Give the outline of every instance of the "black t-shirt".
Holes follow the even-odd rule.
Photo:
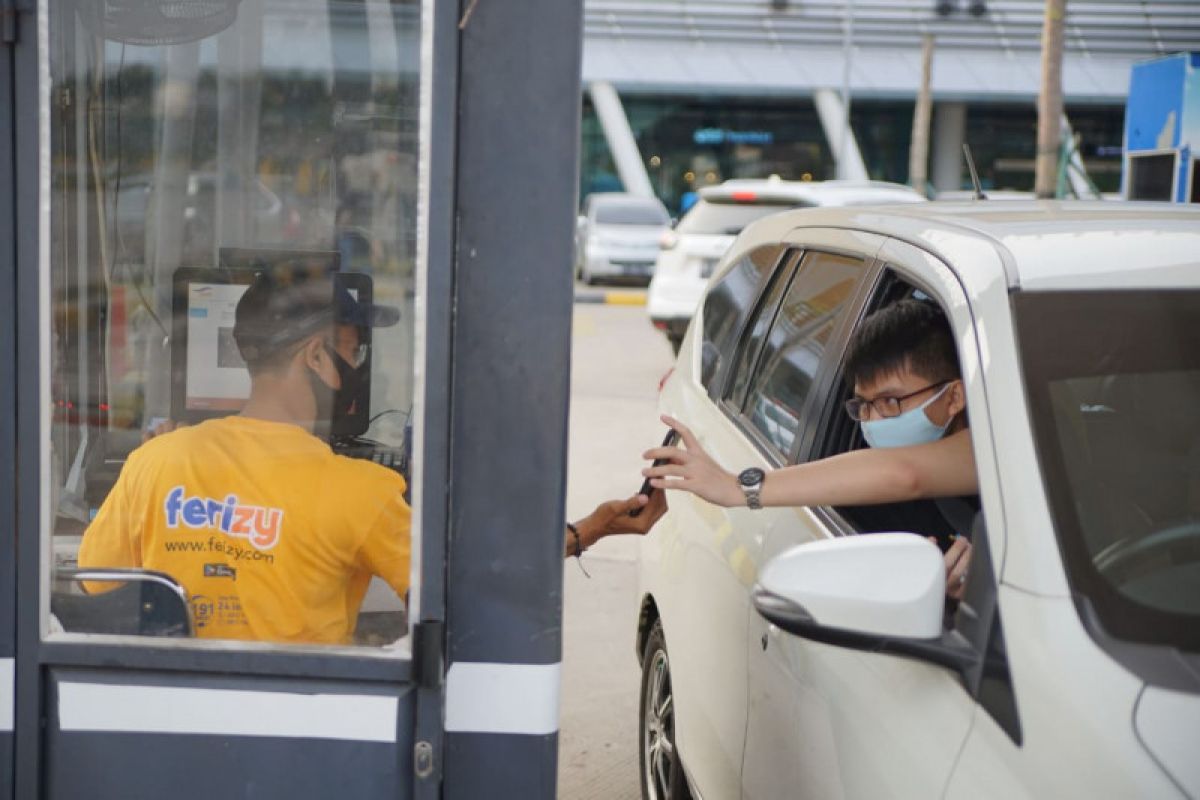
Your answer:
[[[981,508],[978,494],[959,498],[947,498],[943,500],[925,499],[887,504],[838,507],[837,511],[861,533],[894,532],[909,532],[936,538],[939,548],[944,552],[949,548],[955,535],[970,536],[975,516]]]

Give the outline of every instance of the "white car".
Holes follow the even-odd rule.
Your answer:
[[[684,492],[670,492],[668,513],[641,543],[636,649],[643,669],[640,739],[643,793],[646,798],[937,798],[1200,797],[1200,210],[1147,203],[973,203],[806,210],[772,216],[748,226],[717,270],[664,389],[660,407],[685,422],[724,469],[774,468],[861,447],[861,434],[842,408],[849,395],[840,375],[848,338],[867,313],[904,297],[928,298],[945,309],[954,331],[964,378],[982,510],[968,519],[974,553],[962,604],[943,620],[945,568],[939,551],[902,522],[902,506],[870,506],[871,524],[862,523],[863,508],[719,508]]]
[[[924,196],[904,185],[884,182],[852,181],[796,182],[770,178],[729,180],[719,185],[700,189],[698,202],[683,216],[673,230],[663,235],[648,294],[647,309],[654,326],[664,333],[676,350],[716,265],[745,225],[768,215],[796,208],[923,202]]]
[[[630,279],[644,283],[651,278],[661,236],[669,229],[670,217],[660,200],[626,193],[595,193],[587,197],[577,222],[576,241],[576,274],[579,279],[590,285],[602,279]]]

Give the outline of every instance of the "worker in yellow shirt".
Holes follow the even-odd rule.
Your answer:
[[[347,643],[353,635],[358,610],[372,575],[380,576],[402,597],[408,589],[410,569],[410,509],[403,498],[405,484],[402,476],[377,464],[336,455],[323,438],[340,407],[353,400],[367,358],[358,332],[365,327],[395,324],[397,309],[360,303],[327,277],[282,286],[261,275],[238,302],[233,335],[251,375],[251,395],[239,415],[206,421],[153,438],[131,453],[119,478],[84,535],[79,554],[80,567],[141,567],[166,572],[183,585],[190,599],[198,637],[286,642]]]

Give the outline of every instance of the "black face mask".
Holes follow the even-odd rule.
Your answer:
[[[354,418],[366,402],[365,393],[368,386],[367,377],[368,364],[355,368],[334,350],[326,345],[325,349],[331,358],[339,375],[340,388],[335,389],[327,384],[316,372],[309,370],[309,380],[314,396],[317,414],[314,424],[314,434],[321,438],[327,439],[353,434],[356,427]]]
[[[332,353],[333,360],[339,374],[340,388],[334,393],[332,413],[332,436],[351,435],[360,432],[360,426],[357,418],[367,406],[369,398],[365,395],[369,388],[368,377],[369,364],[365,362],[360,367],[354,367],[337,353]]]

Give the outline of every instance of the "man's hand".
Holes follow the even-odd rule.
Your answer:
[[[679,433],[685,449],[674,447],[663,447],[651,449],[642,455],[648,460],[666,459],[669,463],[644,469],[641,474],[651,479],[650,484],[657,489],[675,489],[688,491],[714,504],[727,507],[745,505],[745,497],[734,474],[726,471],[705,451],[689,428],[673,418],[663,414],[662,421]]]
[[[946,595],[955,600],[962,600],[965,592],[967,572],[971,561],[972,547],[969,541],[964,537],[958,536],[944,555],[946,570]]]
[[[639,494],[625,500],[612,500],[602,503],[590,514],[576,523],[581,549],[587,549],[606,536],[620,534],[646,534],[667,510],[665,493],[659,490],[653,492],[649,498]],[[574,536],[568,532],[566,543],[566,556],[575,555]],[[631,516],[631,512],[639,508],[643,509],[638,516]]]

